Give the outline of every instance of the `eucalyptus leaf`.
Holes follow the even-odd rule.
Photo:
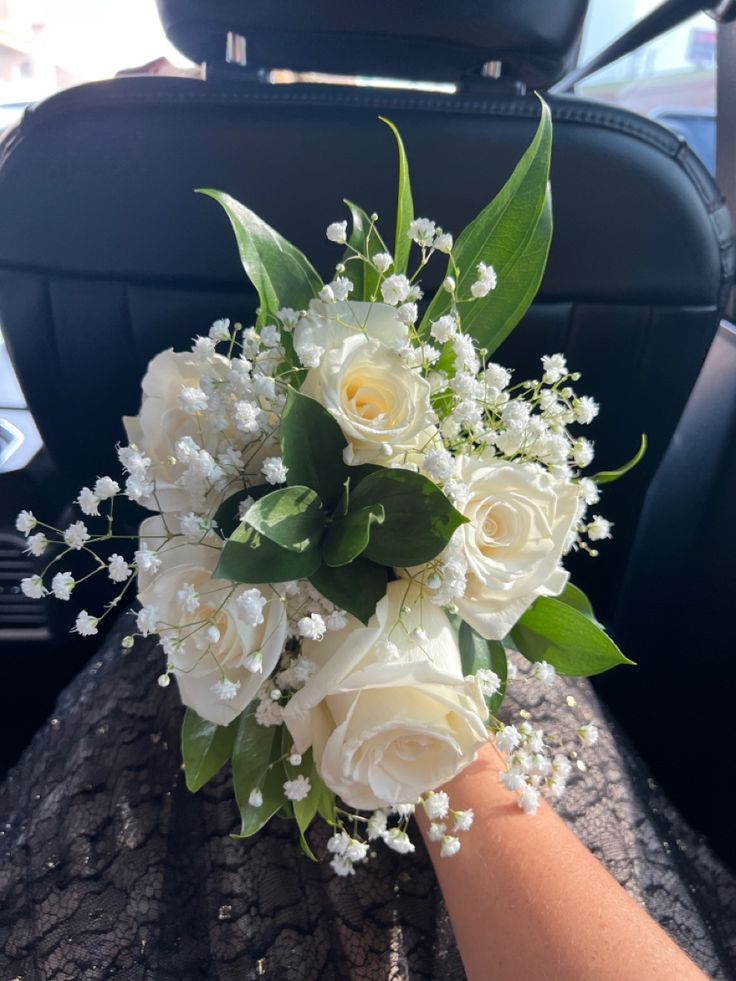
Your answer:
[[[317,545],[323,536],[326,518],[319,495],[307,486],[290,486],[273,491],[253,504],[245,514],[245,522],[271,541],[291,551],[302,552]]]
[[[255,718],[255,707],[253,702],[240,717],[232,755],[233,787],[241,818],[241,831],[237,837],[248,837],[256,833],[284,804],[283,783],[286,779],[281,756],[281,726],[268,727],[259,725]],[[260,790],[263,800],[258,808],[249,803],[252,790]]]
[[[372,504],[356,510],[349,509],[345,517],[330,525],[322,545],[323,559],[327,565],[333,567],[345,566],[363,553],[369,544],[372,526],[382,524],[385,519],[385,510],[382,504]]]
[[[187,708],[182,724],[181,733],[181,749],[187,788],[195,793],[216,774],[231,756],[238,723],[237,719],[228,726],[220,726],[203,719],[192,708]]]
[[[494,695],[485,697],[491,716],[496,716],[505,696],[507,677],[507,661],[505,649],[501,642],[484,640],[467,622],[461,622],[458,631],[458,638],[462,667],[464,675],[474,675],[481,669],[493,670],[498,676],[501,682],[499,690]]]
[[[408,161],[402,139],[397,128],[391,121],[384,117],[379,117],[393,132],[397,145],[399,161],[399,173],[397,207],[394,258],[394,271],[399,274],[406,274],[411,244],[409,234],[409,227],[414,220],[414,209],[410,182]]]
[[[344,464],[342,455],[347,443],[338,424],[326,409],[315,400],[290,387],[280,423],[282,460],[287,468],[287,482],[290,486],[303,485],[315,490],[327,509],[333,509],[342,495],[345,481],[350,472],[349,468]]]
[[[535,136],[502,189],[463,231],[455,243],[447,271],[457,277],[456,295],[461,306],[463,330],[474,338],[480,347],[492,352],[520,321],[537,290],[546,264],[552,230],[551,199],[548,186],[552,138],[551,114],[547,105],[540,97],[541,117]],[[477,266],[481,262],[494,266],[499,285],[486,296],[470,302],[470,287],[477,278]],[[421,322],[420,332],[427,333],[431,322],[450,311],[452,299],[446,291],[440,289],[432,300]]]
[[[429,561],[441,552],[449,541],[456,528],[468,520],[453,506],[437,485],[422,475],[409,470],[397,469],[382,469],[362,479],[351,495],[350,509],[354,510],[379,503],[385,508],[385,521],[372,527],[369,543],[363,554],[372,561],[391,567],[409,567]]]
[[[317,546],[298,553],[287,549],[259,534],[250,526],[243,523],[234,532],[223,548],[213,578],[253,584],[286,582],[311,576],[322,562],[321,550]]]
[[[548,661],[561,675],[574,676],[590,676],[598,674],[618,665],[635,663],[625,657],[608,635],[582,613],[561,601],[545,597],[538,597],[510,633],[518,650],[531,662]]]
[[[265,323],[283,307],[288,305],[297,309],[305,309],[313,298],[317,296],[323,284],[319,275],[303,254],[251,210],[225,193],[213,189],[199,188],[198,192],[211,197],[223,207],[234,230],[241,260],[247,275],[258,292],[260,306],[259,325]]]
[[[350,613],[366,625],[375,613],[376,606],[386,593],[388,579],[387,569],[360,556],[346,566],[333,568],[324,564],[309,577],[310,582],[329,600],[338,607]]]
[[[638,465],[643,458],[647,450],[648,442],[646,434],[642,434],[641,439],[640,446],[636,454],[626,463],[618,469],[611,471],[604,471],[594,474],[591,479],[600,485],[614,482]]]

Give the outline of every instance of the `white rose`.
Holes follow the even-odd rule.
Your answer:
[[[283,716],[299,753],[312,747],[317,768],[326,785],[352,807],[367,809],[416,801],[422,792],[439,787],[472,761],[487,737],[484,720],[489,716],[476,679],[464,678],[455,634],[444,611],[429,602],[422,602],[419,586],[394,580],[366,628],[352,618],[348,630],[328,634],[320,643],[303,641],[303,655],[321,667],[287,705]],[[418,640],[413,633],[419,627],[425,634]],[[387,656],[387,644],[398,648]]]
[[[317,300],[312,300],[306,313],[295,326],[293,336],[294,348],[299,357],[306,350],[320,349],[323,353],[341,344],[347,337],[361,335],[380,341],[388,347],[405,344],[408,339],[408,327],[399,320],[395,308],[383,303],[373,303],[358,301],[327,303]]]
[[[538,595],[558,595],[565,587],[569,575],[559,565],[568,535],[575,521],[578,507],[578,489],[570,483],[558,480],[547,472],[523,463],[505,462],[480,457],[459,459],[459,478],[468,488],[468,498],[458,509],[470,520],[455,533],[461,536],[468,568],[467,586],[464,597],[456,600],[460,616],[485,639],[502,640]]]
[[[183,640],[179,646],[167,643],[168,657],[177,680],[183,703],[195,710],[200,717],[219,725],[227,725],[242,712],[277,665],[287,636],[287,621],[284,604],[278,596],[269,599],[262,611],[263,623],[251,627],[240,613],[235,600],[251,586],[239,584],[232,593],[232,583],[210,578],[219,558],[218,540],[214,537],[208,544],[182,545],[179,538],[171,540],[160,549],[161,568],[156,574],[138,572],[139,602],[156,609],[159,624],[177,627],[213,619],[220,638],[213,644],[205,629],[162,630],[162,636],[174,640],[179,633]],[[139,535],[152,548],[158,547],[165,536],[163,520],[159,515],[143,520]],[[200,598],[197,610],[190,613],[183,609],[177,594],[186,585],[192,586]],[[225,678],[239,687],[234,697],[226,701],[220,698],[214,686]],[[245,658],[257,651],[261,652],[261,669],[253,673],[244,664]]]
[[[357,335],[349,337],[325,354],[319,366],[309,371],[301,389],[303,393],[319,401],[337,421],[348,443],[344,453],[345,464],[354,465],[371,462],[386,463],[391,459],[424,447],[435,434],[435,416],[430,404],[430,387],[427,381],[405,366],[398,354],[388,349],[381,342]]]
[[[168,512],[199,510],[202,504],[177,483],[185,470],[184,464],[172,461],[177,441],[186,437],[192,438],[197,444],[202,445],[202,417],[184,411],[179,405],[179,397],[183,387],[199,388],[202,377],[202,367],[190,353],[175,352],[169,348],[155,356],[149,364],[142,382],[142,399],[139,414],[134,417],[124,417],[123,421],[129,442],[138,446],[151,460],[154,465],[152,472],[156,480],[156,495],[161,509]],[[224,374],[226,362],[217,355],[215,360],[208,363],[208,371],[211,375],[218,371]],[[216,444],[218,433],[212,433],[212,441]],[[150,502],[150,508],[156,510],[155,502]],[[215,449],[206,444],[205,449]]]

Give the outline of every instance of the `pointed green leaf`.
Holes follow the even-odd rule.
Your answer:
[[[364,210],[349,200],[343,199],[350,212],[352,220],[352,231],[348,241],[349,245],[359,253],[370,258],[377,253],[389,251],[374,224],[372,228],[370,219]],[[343,259],[345,274],[355,286],[351,296],[354,300],[370,301],[378,292],[379,272],[372,264],[359,260],[350,249],[346,249]]]
[[[232,754],[233,787],[241,818],[241,831],[237,837],[248,837],[256,833],[284,804],[283,782],[286,778],[281,760],[281,726],[267,727],[259,725],[255,719],[255,702],[240,716]],[[252,791],[258,789],[264,800],[258,808],[250,804],[249,799]]]
[[[600,472],[593,475],[591,479],[600,485],[614,482],[634,468],[643,458],[647,450],[648,442],[646,434],[642,434],[640,446],[636,454],[630,460],[617,470]]]
[[[404,469],[382,469],[360,480],[351,497],[351,511],[380,502],[386,511],[384,523],[372,526],[369,543],[363,554],[372,561],[391,567],[407,567],[421,564],[435,557],[444,549],[456,528],[468,520],[453,506],[437,485],[422,475]]]
[[[557,599],[575,609],[597,625],[601,626],[595,615],[591,602],[583,591],[569,581],[564,590]]]
[[[565,603],[551,598],[539,597],[512,630],[511,635],[518,650],[531,662],[548,661],[561,675],[576,676],[589,676],[598,674],[618,665],[635,663],[625,657],[607,634],[583,614]]]
[[[458,633],[458,638],[462,667],[464,675],[474,675],[481,669],[493,670],[500,678],[501,684],[499,691],[485,699],[492,717],[496,715],[503,701],[505,694],[507,678],[507,659],[503,644],[498,641],[488,641],[483,638],[467,623],[461,622]]]
[[[315,400],[290,387],[281,422],[281,455],[287,470],[287,483],[291,486],[300,485],[312,488],[318,495],[328,510],[334,507],[342,495],[345,481],[351,470],[344,464],[342,455],[347,443],[338,424],[326,409]]]
[[[320,542],[325,528],[326,516],[320,499],[315,491],[305,486],[290,486],[272,491],[253,504],[246,513],[244,518],[245,522],[266,538],[291,551],[301,552],[314,547]]]
[[[372,525],[384,523],[386,512],[380,503],[354,510],[350,509],[344,518],[330,525],[323,543],[323,557],[326,564],[332,567],[344,566],[356,559],[365,550],[369,543]]]
[[[399,160],[399,173],[394,260],[394,269],[396,273],[405,274],[407,269],[411,243],[408,232],[410,226],[414,219],[414,209],[409,174],[408,162],[402,139],[397,128],[391,121],[384,117],[379,117],[392,131],[396,140]]]
[[[348,565],[336,568],[325,565],[309,576],[310,582],[328,599],[338,607],[350,613],[366,625],[375,612],[376,606],[386,593],[388,579],[387,569],[360,556]]]
[[[210,780],[230,758],[236,733],[238,719],[227,726],[220,726],[201,718],[191,708],[187,708],[182,724],[181,733],[181,748],[187,788],[195,793]]]
[[[273,491],[272,485],[263,484],[250,488],[238,490],[229,497],[220,505],[215,513],[214,519],[218,533],[225,539],[229,538],[242,521],[239,512],[240,504],[250,498],[255,501]]]
[[[318,274],[303,254],[251,210],[225,193],[211,189],[199,188],[198,192],[211,197],[223,207],[234,230],[242,264],[249,278],[258,292],[261,311],[258,324],[263,324],[281,308],[288,305],[297,309],[305,309],[313,298],[317,296],[323,284]]]
[[[459,299],[464,331],[474,337],[479,346],[492,352],[518,323],[528,307],[540,283],[546,262],[552,230],[551,199],[548,188],[552,135],[551,115],[545,102],[540,99],[542,111],[536,134],[507,182],[498,194],[463,231],[455,243],[448,273],[456,275],[456,267],[460,272],[456,294]],[[477,266],[481,262],[494,266],[498,280],[498,286],[484,298],[469,302],[471,285],[477,278]],[[421,323],[420,331],[427,332],[431,322],[451,310],[451,296],[440,289],[430,304]]]
[[[309,548],[301,552],[291,551],[260,535],[250,526],[242,523],[225,543],[217,566],[213,574],[213,578],[253,584],[284,582],[309,577],[322,563],[320,547]]]

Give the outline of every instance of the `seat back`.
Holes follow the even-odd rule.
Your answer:
[[[243,201],[309,255],[319,270],[328,276],[338,256],[323,234],[327,222],[342,218],[344,196],[389,219],[395,208],[395,146],[377,116],[389,116],[400,128],[410,158],[416,208],[456,234],[499,189],[532,137],[540,110],[535,96],[515,94],[508,77],[465,80],[456,94],[325,85],[265,85],[245,75],[215,78],[205,81],[177,78],[126,78],[69,89],[32,109],[0,148],[0,318],[19,378],[49,451],[60,469],[60,491],[70,492],[113,465],[113,444],[123,437],[119,415],[137,411],[140,378],[148,359],[165,346],[183,347],[217,317],[252,322],[256,297],[242,271],[227,220],[213,201],[192,192],[195,187],[217,187]],[[713,181],[688,147],[668,130],[628,112],[571,98],[550,99],[555,129],[552,170],[555,232],[548,268],[536,303],[496,357],[523,377],[539,376],[539,356],[560,350],[584,377],[578,387],[602,402],[602,413],[591,429],[600,466],[609,470],[632,455],[644,430],[650,436],[650,454],[634,474],[607,491],[600,510],[615,522],[616,537],[595,561],[573,557],[573,577],[599,601],[602,616],[611,611],[644,494],[668,443],[711,341],[733,273],[734,253],[729,215]],[[558,76],[576,32],[568,32],[548,59],[547,84]],[[491,33],[492,19],[511,4],[484,4],[483,30]],[[424,286],[433,290],[445,275],[442,262],[428,268]],[[517,73],[538,78],[542,59]],[[473,58],[495,56],[490,43]],[[517,25],[516,48],[523,51],[522,28]]]

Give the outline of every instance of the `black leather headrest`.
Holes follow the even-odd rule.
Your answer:
[[[244,0],[156,0],[166,35],[183,54],[197,62],[220,63],[224,60],[226,36],[229,30],[246,37],[248,67],[267,69],[285,68],[294,70],[428,80],[456,81],[463,74],[477,72],[485,62],[502,61],[504,75],[537,88],[547,87],[564,74],[576,45],[589,0],[426,0],[374,0],[370,3],[349,3],[330,0],[248,2]]]

